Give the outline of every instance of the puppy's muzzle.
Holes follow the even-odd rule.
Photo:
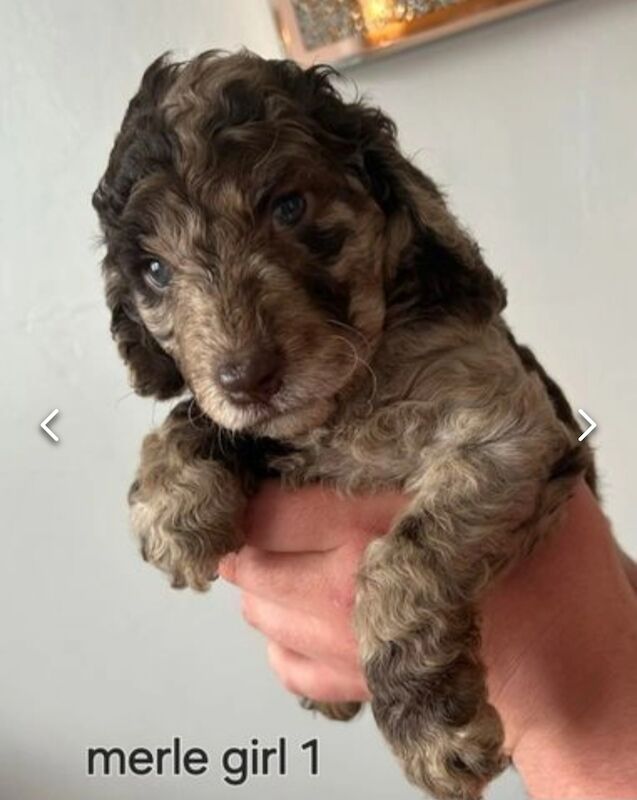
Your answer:
[[[232,402],[239,405],[245,405],[255,403],[268,403],[281,387],[283,380],[283,360],[281,354],[276,348],[266,346],[252,350],[248,353],[238,354],[224,361],[219,367],[217,373],[217,381]]]

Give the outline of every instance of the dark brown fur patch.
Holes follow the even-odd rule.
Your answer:
[[[348,232],[346,228],[339,226],[328,228],[313,225],[306,228],[300,235],[300,240],[319,261],[322,267],[329,267],[341,253]]]

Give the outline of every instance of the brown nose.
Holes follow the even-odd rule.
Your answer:
[[[281,385],[282,360],[278,351],[270,347],[254,350],[249,354],[234,358],[221,364],[218,370],[218,382],[234,402],[244,404],[257,401],[266,402],[277,392]]]

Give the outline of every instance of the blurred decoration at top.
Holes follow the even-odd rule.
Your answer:
[[[556,0],[270,0],[281,40],[287,55],[306,67],[314,63],[347,64],[355,63],[369,57],[416,45],[487,22],[549,3]]]

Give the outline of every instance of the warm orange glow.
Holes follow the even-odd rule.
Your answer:
[[[333,18],[327,11],[328,4],[323,8],[323,0],[306,0],[306,9],[303,15],[299,15],[299,4],[294,0],[269,0],[278,19],[278,27],[287,55],[305,66],[320,62],[342,64],[355,62],[378,51],[396,51],[406,47],[424,43],[517,13],[552,3],[557,0],[461,0],[416,4],[398,0],[349,0],[342,0],[348,15]]]
[[[397,20],[394,9],[394,0],[360,0],[360,8],[367,32],[367,40],[375,44],[381,44],[398,38],[406,32],[408,25],[403,21]]]
[[[384,27],[388,23],[394,21],[394,13],[393,9],[394,3],[390,0],[360,0],[361,12],[366,26],[370,31],[376,28]]]
[[[286,27],[281,25],[280,33],[283,43],[286,48],[290,48],[292,41],[292,36],[290,30]]]

